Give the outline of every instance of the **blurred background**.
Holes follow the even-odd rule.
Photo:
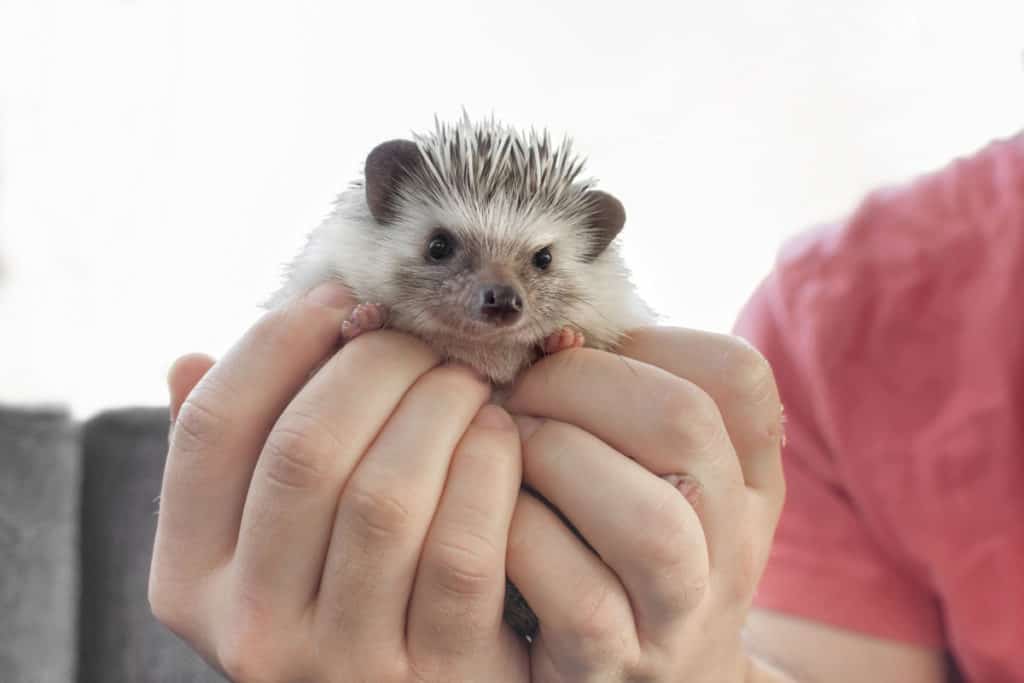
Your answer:
[[[744,300],[770,267],[781,240],[814,224],[843,217],[871,187],[908,179],[1024,127],[1024,4],[1016,0],[979,0],[969,3],[928,0],[763,0],[587,2],[337,2],[0,0],[0,403],[62,403],[81,418],[111,406],[163,404],[165,371],[176,356],[195,349],[219,356],[261,312],[257,305],[276,285],[280,270],[377,142],[431,126],[434,117],[487,116],[570,134],[590,160],[589,172],[627,205],[626,251],[642,292],[671,323],[727,331]]]

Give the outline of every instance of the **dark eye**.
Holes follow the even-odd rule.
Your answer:
[[[427,251],[429,259],[437,262],[445,260],[451,257],[455,250],[455,242],[453,237],[445,232],[439,232],[433,236],[428,244],[428,249]]]
[[[552,256],[550,248],[546,247],[535,253],[533,260],[533,265],[540,270],[546,270],[552,262]]]

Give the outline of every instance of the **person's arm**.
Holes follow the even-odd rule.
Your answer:
[[[744,646],[756,665],[751,680],[802,683],[940,683],[947,680],[946,661],[940,644],[941,627],[930,590],[893,561],[894,548],[886,548],[868,528],[861,505],[853,504],[840,459],[858,457],[830,444],[828,435],[847,414],[829,409],[845,400],[844,390],[831,373],[819,367],[817,357],[847,333],[834,320],[847,322],[845,309],[859,310],[853,303],[823,299],[823,292],[835,291],[825,279],[786,279],[782,270],[774,272],[753,295],[738,320],[737,332],[758,347],[772,365],[786,412],[787,443],[782,458],[786,474],[787,496],[773,543],[774,547],[745,626]],[[802,308],[807,301],[817,301],[818,310]]]
[[[945,659],[939,651],[869,636],[772,611],[756,609],[748,615],[745,644],[754,664],[751,683],[865,683],[941,683],[947,680]]]

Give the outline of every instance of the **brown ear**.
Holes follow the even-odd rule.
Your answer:
[[[597,258],[608,246],[621,231],[625,222],[625,211],[621,202],[610,194],[601,191],[593,190],[587,193],[592,207],[589,221],[586,229],[587,237],[589,242],[584,256],[587,261],[591,261]]]
[[[396,218],[396,209],[395,198],[402,182],[418,169],[422,162],[422,157],[416,144],[408,140],[397,139],[382,143],[373,149],[367,157],[365,165],[365,189],[367,203],[372,214],[379,223],[388,224]]]

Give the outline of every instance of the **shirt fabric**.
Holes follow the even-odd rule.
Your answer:
[[[992,143],[912,182],[872,192],[846,221],[809,231],[783,246],[775,268],[742,311],[735,331],[756,345],[773,365],[785,409],[787,442],[782,454],[789,489],[772,551],[755,600],[757,606],[892,640],[950,651],[968,681],[1024,682],[1024,133]]]

